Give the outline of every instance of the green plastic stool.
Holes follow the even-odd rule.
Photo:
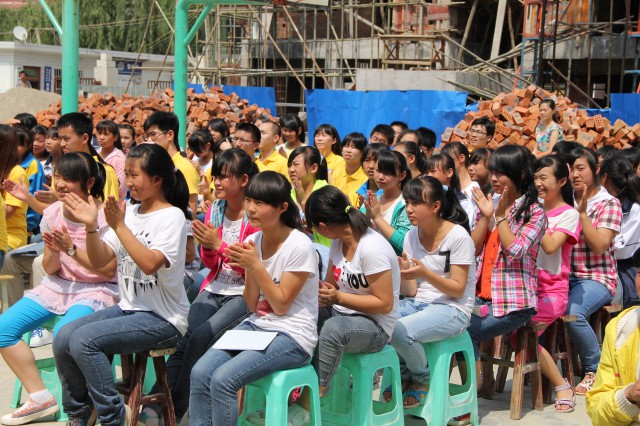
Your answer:
[[[238,420],[237,426],[250,426],[254,424],[246,420],[249,414],[266,407],[265,416],[265,424],[271,426],[287,426],[288,403],[290,392],[299,387],[305,387],[304,392],[310,392],[311,408],[309,425],[318,426],[322,425],[319,398],[318,378],[312,366],[307,365],[302,367],[288,370],[284,370],[273,373],[257,381],[247,385],[243,411]]]
[[[54,358],[36,359],[36,366],[46,387],[56,400],[60,409],[54,416],[56,422],[66,422],[68,419],[62,408],[62,390],[57,371]],[[20,406],[22,395],[23,386],[19,379],[16,378],[14,386],[13,396],[10,405],[11,408],[16,408]],[[50,330],[53,330],[58,323],[62,320],[63,316],[55,316],[40,327]],[[29,345],[31,337],[31,332],[23,334],[23,340]]]
[[[404,425],[404,417],[401,394],[402,394],[400,377],[399,360],[396,352],[392,346],[386,345],[380,352],[366,354],[344,354],[338,371],[333,379],[327,402],[322,404],[322,411],[323,425],[342,425],[346,426],[357,425]],[[388,376],[387,372],[391,371],[392,399],[389,403],[373,400],[373,384],[375,372],[381,369],[385,370],[384,376]],[[350,385],[351,377],[353,378],[351,387]]]
[[[470,413],[472,425],[479,425],[477,396],[475,362],[473,349],[470,337],[466,330],[461,335],[440,341],[423,344],[428,362],[430,374],[430,386],[424,404],[414,408],[405,410],[405,413],[423,418],[430,425],[446,425],[449,420],[455,417]],[[459,352],[463,353],[467,369],[467,376],[463,386],[449,383],[450,367],[452,356]]]

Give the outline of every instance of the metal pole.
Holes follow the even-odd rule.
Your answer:
[[[63,51],[62,52],[62,113],[78,112],[78,96],[79,74],[78,68],[79,56],[79,0],[64,0],[63,6],[62,27],[63,29],[61,38]]]
[[[545,36],[546,14],[547,4],[547,0],[543,0],[542,4],[542,8],[541,25],[539,37],[539,44],[538,48],[539,50],[537,67],[536,78],[536,83],[539,87],[543,87],[544,83],[543,73],[544,71],[544,57],[543,59]]]

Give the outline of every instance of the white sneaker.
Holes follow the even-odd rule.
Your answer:
[[[30,343],[30,348],[35,348],[50,344],[52,343],[53,339],[53,333],[49,330],[41,328],[37,328],[32,331]]]

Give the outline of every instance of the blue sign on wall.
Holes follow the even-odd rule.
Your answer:
[[[142,61],[138,61],[136,66],[136,61],[132,60],[117,60],[116,62],[116,66],[119,75],[131,75],[132,71],[135,76],[141,75],[142,71],[140,68],[134,69],[134,66],[139,67],[143,65]]]
[[[52,77],[53,71],[51,66],[45,66],[44,69],[44,75],[43,90],[45,91],[52,92],[53,90],[52,85],[53,75]]]

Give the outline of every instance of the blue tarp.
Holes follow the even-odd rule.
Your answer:
[[[446,127],[454,126],[459,121],[464,118],[467,95],[465,92],[437,91],[379,91],[375,92],[343,91],[318,89],[306,91],[306,99],[309,139],[313,144],[313,133],[318,125],[326,123],[332,124],[338,131],[342,138],[351,132],[361,132],[368,138],[370,132],[375,125],[382,123],[389,124],[396,120],[406,122],[411,129],[424,126],[433,130],[439,140]]]
[[[275,90],[273,87],[250,87],[226,85],[222,86],[224,94],[229,95],[234,92],[242,99],[247,99],[250,104],[256,104],[260,107],[264,108],[268,108],[274,117],[277,113],[276,109]],[[195,93],[205,93],[201,84],[188,84],[188,89],[190,88],[194,89]]]
[[[629,125],[633,125],[640,122],[640,95],[631,93],[628,94],[624,93],[611,93],[611,115],[610,119],[613,123],[616,119],[621,119]]]

